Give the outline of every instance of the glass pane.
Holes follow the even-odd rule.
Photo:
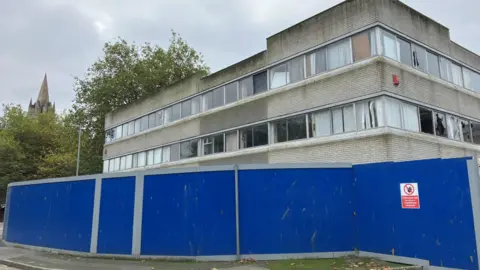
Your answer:
[[[220,134],[213,137],[214,150],[214,153],[217,153],[224,152],[224,135],[222,134]]]
[[[447,115],[447,132],[448,138],[459,141],[461,141],[462,137],[462,134],[460,120],[456,117],[451,115]]]
[[[203,153],[204,155],[208,155],[213,154],[213,137],[207,137],[202,140],[203,144]]]
[[[109,172],[113,172],[114,170],[114,159],[110,159],[109,162]]]
[[[149,150],[147,153],[147,165],[153,165],[154,163],[154,152],[153,150]]]
[[[442,57],[440,57],[440,72],[441,78],[447,81],[452,82],[452,74],[451,61]]]
[[[331,111],[327,110],[326,111],[318,112],[314,114],[314,128],[315,136],[318,137],[331,135],[331,119],[330,112]]]
[[[125,136],[123,137],[128,136],[128,123],[123,125],[122,126],[122,135]]]
[[[133,158],[132,157],[134,156],[130,155],[127,155],[126,158],[126,169],[131,169],[132,167],[132,162]]]
[[[117,127],[116,130],[116,139],[118,139],[122,137],[122,129],[123,129],[121,125]]]
[[[183,159],[189,158],[196,157],[198,153],[198,140],[194,140],[192,141],[184,142],[180,144],[180,158]]]
[[[342,108],[336,108],[332,110],[333,128],[334,135],[335,134],[342,133],[344,132],[343,125],[343,112]]]
[[[181,112],[182,118],[184,118],[190,116],[192,113],[192,100],[190,99],[183,102],[182,103],[181,108]]]
[[[453,83],[459,86],[463,86],[463,78],[462,71],[461,67],[453,63],[452,63],[451,67],[452,71],[452,79]]]
[[[148,121],[148,128],[152,128],[156,127],[156,113],[153,113],[149,115],[148,118],[149,118]]]
[[[352,63],[352,53],[350,47],[350,38],[345,39],[330,45],[327,48],[327,66],[329,70],[335,69],[351,63]]]
[[[191,111],[192,115],[193,115],[197,114],[201,112],[201,102],[202,96],[197,96],[193,98],[192,99],[192,106]]]
[[[355,121],[355,118],[353,104],[345,107],[343,107],[343,118],[344,132],[356,131]]]
[[[440,77],[440,73],[438,56],[432,53],[428,52],[427,51],[428,69],[428,73],[437,77]]]
[[[396,37],[393,35],[387,32],[382,30],[382,35],[383,55],[387,57],[391,58],[395,60],[398,60],[397,54],[397,50]]]
[[[120,169],[120,158],[115,158],[114,161],[114,171],[119,171]]]
[[[287,141],[287,121],[285,120],[280,120],[278,121],[273,123],[273,141],[276,143],[283,142]]]
[[[146,152],[140,152],[139,154],[138,152],[138,156],[137,159],[138,157],[137,163],[138,161],[138,167],[145,167],[146,163]]]
[[[366,102],[362,102],[355,105],[356,107],[356,112],[357,122],[356,122],[358,130],[367,129],[383,126],[384,124],[381,100],[371,100]]]
[[[476,144],[480,144],[480,123],[473,122],[471,123],[472,135],[473,143]]]
[[[294,83],[300,81],[304,79],[304,58],[305,57],[301,56],[291,60],[287,63],[287,68],[289,77],[287,80],[289,81],[286,83]]]
[[[227,152],[234,151],[238,150],[238,146],[237,131],[233,131],[233,132],[226,133],[226,150]]]
[[[424,108],[419,108],[420,120],[420,128],[421,132],[430,134],[434,134],[433,117],[432,111]]]
[[[180,145],[178,143],[170,146],[170,161],[178,161],[180,158]]]
[[[480,74],[477,73],[472,71],[465,68],[463,68],[464,74],[464,79],[465,87],[469,89],[473,90],[477,92],[480,92]]]
[[[462,141],[467,142],[472,142],[471,132],[470,127],[471,127],[468,121],[466,120],[460,120],[461,129],[462,133]]]
[[[180,119],[181,117],[181,104],[179,103],[180,104],[176,104],[171,107],[172,108],[171,113],[171,120],[172,122]]]
[[[162,163],[165,163],[170,162],[170,146],[166,146],[168,147],[163,147],[162,150]]]
[[[438,136],[447,137],[446,120],[446,118],[444,114],[437,112],[435,112],[435,134]]]
[[[267,145],[268,143],[268,126],[267,124],[263,124],[258,126],[253,127],[253,145],[256,146]]]
[[[427,60],[426,51],[425,49],[414,44],[412,44],[413,64],[414,67],[424,72],[427,72],[427,66],[426,62]]]
[[[412,66],[412,56],[410,43],[404,40],[397,38],[398,45],[400,54],[400,62],[406,64],[410,66]]]
[[[219,107],[224,105],[224,87],[221,87],[214,90],[213,91],[213,108]]]
[[[228,104],[236,101],[237,99],[237,82],[233,82],[235,83],[231,83],[225,86],[225,103]]]
[[[267,91],[267,71],[260,73],[253,76],[254,94],[256,94]]]
[[[132,156],[132,168],[137,168],[138,166],[138,153],[134,154]]]
[[[253,79],[253,77],[247,77],[239,82],[239,83],[241,98],[245,98],[249,96],[252,96],[254,92]]]
[[[306,126],[306,120],[305,115],[300,115],[300,116],[288,119],[287,121],[288,125],[288,141],[296,140],[300,139],[304,139],[307,137]]]
[[[158,111],[156,113],[156,125],[159,126],[163,125],[164,121],[163,112],[162,110]]]
[[[415,106],[411,104],[406,103],[402,103],[403,126],[404,129],[417,132],[419,131],[418,108]]]
[[[158,148],[154,150],[154,164],[160,164],[162,159],[162,148]]]
[[[372,54],[372,45],[375,42],[371,42],[370,35],[370,33],[371,32],[367,31],[356,35],[352,37],[352,41],[353,55],[354,62],[369,58]]]
[[[134,127],[135,133],[137,133],[141,131],[141,119],[137,119],[136,121],[135,119]]]
[[[144,131],[148,129],[148,115],[144,116],[141,119],[141,131]]]
[[[240,147],[241,149],[246,148],[253,147],[253,132],[251,127],[247,128],[246,128],[239,131],[240,133]]]
[[[128,123],[128,135],[133,135],[135,131],[135,128],[134,121],[132,121]]]
[[[213,93],[211,90],[203,95],[203,110],[205,111],[210,109],[213,108]]]
[[[103,169],[104,174],[106,172],[108,172],[109,166],[109,161],[108,160],[104,160]]]
[[[125,170],[126,168],[126,156],[124,156],[120,158],[120,170]]]
[[[270,82],[270,88],[272,89],[277,88],[283,86],[287,84],[287,66],[286,64],[282,64],[282,65],[275,67],[270,70],[270,77],[271,75]]]
[[[401,113],[401,103],[398,99],[388,98],[385,98],[386,106],[385,104],[386,110],[386,122],[387,126],[398,128],[402,128]]]

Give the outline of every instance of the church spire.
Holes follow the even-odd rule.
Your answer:
[[[47,74],[45,73],[44,77],[39,93],[37,100],[37,104],[38,102],[40,106],[44,106],[48,104],[49,102],[48,81],[47,83]]]

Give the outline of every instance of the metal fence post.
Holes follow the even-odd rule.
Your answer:
[[[240,260],[240,236],[239,217],[239,185],[238,168],[238,164],[234,164],[235,184],[235,207],[236,227],[236,254],[237,260]]]

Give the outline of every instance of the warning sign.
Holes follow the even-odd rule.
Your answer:
[[[402,207],[404,209],[418,209],[420,208],[419,197],[418,187],[418,183],[404,183],[400,184],[401,195]]]

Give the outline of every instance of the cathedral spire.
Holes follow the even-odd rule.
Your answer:
[[[47,74],[45,73],[44,77],[39,93],[37,100],[37,104],[38,102],[40,106],[47,105],[49,102],[48,81],[47,83]]]

